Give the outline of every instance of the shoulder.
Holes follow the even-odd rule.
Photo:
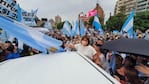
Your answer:
[[[90,45],[88,45],[88,48],[94,50],[96,50]]]

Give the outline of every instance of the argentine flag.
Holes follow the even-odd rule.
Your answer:
[[[79,35],[79,27],[78,23],[79,25],[78,19],[74,24],[74,25],[71,31],[71,35],[74,36]]]
[[[71,28],[68,22],[69,21],[65,21],[64,25],[63,26],[62,31],[65,35],[70,36],[71,36]]]
[[[18,5],[18,9],[17,7],[18,13],[17,17],[18,15],[17,20],[19,22],[24,23],[24,21],[22,15],[22,8],[21,10],[19,3]],[[18,47],[19,49],[23,49],[23,44],[24,44],[21,40],[17,39],[18,41]],[[12,35],[11,34],[11,36],[12,36]]]
[[[18,39],[22,41],[28,45],[44,53],[47,53],[47,49],[56,48],[56,49],[60,49],[60,47],[62,44],[62,42],[48,36],[38,31],[36,31],[32,28],[25,25],[19,22],[14,21],[0,15],[0,28],[1,28]]]
[[[86,31],[83,20],[80,20],[80,36],[83,37],[86,33]]]
[[[100,34],[103,34],[103,30],[101,25],[97,16],[94,16],[93,26],[94,26],[97,31],[100,31]]]
[[[51,29],[52,29],[51,23],[47,20],[44,25],[44,28]]]
[[[18,15],[17,20],[19,22],[23,22],[22,11],[22,10],[19,5],[18,3],[18,9],[17,7],[18,13],[17,17]]]
[[[133,27],[134,15],[134,11],[133,9],[128,18],[129,19],[127,19],[122,27],[121,33],[126,32],[127,33],[129,38],[133,38]]]

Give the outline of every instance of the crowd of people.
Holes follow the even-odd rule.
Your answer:
[[[80,35],[72,36],[74,37],[69,37],[61,32],[57,30],[51,30],[48,32],[46,34],[63,42],[63,45],[61,46],[64,50],[64,52],[75,51],[81,52],[82,54],[86,56],[103,69],[116,79],[122,84],[149,84],[149,62],[149,58],[135,55],[124,53],[120,53],[107,50],[104,50],[100,49],[104,42],[113,40],[121,38],[127,38],[127,35],[121,35],[109,33],[104,34],[106,35],[102,35],[98,34],[101,32],[96,31],[93,29],[88,29],[86,35],[82,37]],[[11,59],[27,56],[32,56],[32,55],[41,53],[41,52],[33,48],[32,48],[25,44],[23,45],[23,49],[20,49],[19,50],[17,41],[16,40],[12,42],[8,41],[7,41],[4,43],[0,43],[0,62]],[[143,36],[139,36],[138,34],[138,38],[143,38]],[[49,53],[53,53],[56,51],[49,51]]]

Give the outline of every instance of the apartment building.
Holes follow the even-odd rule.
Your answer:
[[[149,11],[149,0],[137,0],[137,5],[136,12],[140,12]]]

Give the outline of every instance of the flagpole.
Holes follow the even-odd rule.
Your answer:
[[[78,21],[79,19],[78,24],[79,30],[80,32],[80,13],[78,16]],[[79,34],[80,36],[80,33]]]
[[[80,33],[80,16],[82,13],[84,17],[84,13],[82,11],[81,14],[80,12],[78,16],[79,22],[78,21],[79,33],[80,37],[81,36]]]
[[[6,30],[5,33],[6,41],[8,41],[8,36]]]

